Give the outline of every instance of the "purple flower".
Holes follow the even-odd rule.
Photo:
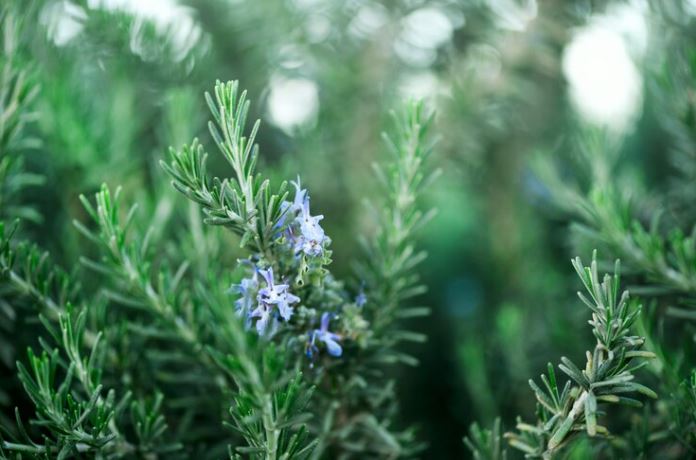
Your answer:
[[[286,200],[281,203],[281,208],[282,216],[274,228],[282,228],[289,217],[291,222],[293,222],[301,211],[304,201],[308,199],[307,190],[301,188],[301,183],[299,175],[296,181],[291,181],[291,183],[295,188],[295,196],[293,202],[288,201]]]
[[[296,251],[305,253],[310,256],[320,256],[323,252],[323,245],[326,238],[325,234],[319,223],[323,218],[323,215],[315,216],[311,216],[309,209],[309,199],[307,198],[302,206],[301,213],[297,219],[300,225],[300,234],[296,242]]]
[[[328,330],[331,316],[328,312],[322,313],[320,329],[315,329],[311,334],[309,343],[307,349],[307,356],[311,359],[318,350],[316,343],[317,340],[324,343],[330,356],[339,357],[342,355],[342,346],[338,343],[341,339],[340,335],[334,333]]]
[[[362,308],[366,303],[367,301],[367,297],[364,291],[362,289],[358,294],[355,299],[355,303],[358,307]]]
[[[290,319],[293,313],[291,305],[300,301],[299,297],[294,295],[288,291],[289,285],[285,284],[275,284],[272,267],[267,270],[259,270],[266,283],[266,287],[260,289],[257,296],[260,307],[262,305],[271,307],[273,305],[277,306],[280,316],[286,321]]]
[[[303,253],[307,255],[315,257],[323,254],[324,244],[328,239],[319,223],[323,218],[323,216],[311,216],[309,208],[310,199],[306,189],[302,189],[299,175],[296,181],[291,182],[295,189],[295,196],[292,202],[286,200],[281,205],[281,209],[283,216],[275,226],[281,230],[288,223],[287,227],[284,231],[289,240],[294,247],[295,253]]]
[[[290,212],[297,213],[301,212],[304,203],[309,200],[308,193],[306,189],[301,189],[301,182],[298,174],[297,181],[291,181],[291,183],[296,189],[295,193],[295,197],[293,202],[288,204],[290,207]]]
[[[259,286],[257,273],[255,269],[252,276],[241,280],[239,284],[232,285],[230,291],[241,295],[235,302],[235,309],[240,316],[248,316],[252,310],[256,302],[256,294]]]
[[[278,321],[272,311],[272,306],[260,303],[255,310],[250,313],[249,318],[258,318],[256,325],[257,332],[262,336],[267,335],[272,335],[278,327]]]
[[[241,295],[235,302],[235,309],[239,315],[246,318],[246,328],[251,327],[252,319],[257,319],[256,328],[260,335],[268,336],[274,334],[279,325],[279,318],[287,321],[293,316],[293,305],[301,299],[289,292],[288,284],[275,284],[273,269],[260,270],[249,260],[240,262],[249,263],[253,268],[253,274],[249,277],[242,279],[239,284],[232,285],[229,291]],[[260,288],[259,273],[266,285]]]

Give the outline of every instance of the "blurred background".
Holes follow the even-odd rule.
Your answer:
[[[666,71],[677,76],[680,63],[671,58],[675,42],[666,31],[692,24],[696,1],[675,1],[429,0],[378,1],[364,0],[48,0],[19,3],[28,24],[16,55],[29,63],[40,88],[30,129],[41,142],[27,149],[27,169],[46,176],[46,185],[26,191],[24,201],[36,204],[44,218],[26,226],[63,266],[76,264],[82,240],[70,222],[85,217],[77,195],[96,191],[101,182],[124,186],[125,202],[138,202],[142,213],[161,223],[160,232],[189,231],[176,223],[197,212],[170,188],[158,164],[170,146],[179,147],[197,135],[210,147],[203,93],[219,80],[239,79],[252,100],[252,117],[263,119],[259,139],[263,168],[278,181],[300,175],[311,192],[314,211],[325,215],[324,227],[333,240],[334,271],[347,274],[357,235],[369,225],[364,206],[375,186],[369,165],[383,156],[380,132],[388,126],[388,111],[409,98],[423,98],[437,114],[432,134],[439,139],[432,163],[444,172],[423,200],[440,211],[420,237],[430,256],[421,271],[430,291],[418,301],[432,308],[432,316],[414,326],[430,340],[411,349],[422,364],[398,377],[404,425],[414,423],[429,446],[423,458],[466,458],[462,437],[474,419],[488,425],[499,413],[509,429],[516,414],[532,415],[535,405],[526,381],[562,355],[580,356],[591,341],[586,310],[574,299],[578,285],[569,261],[575,254],[589,259],[590,252],[578,253],[567,235],[569,220],[538,171],[551,162],[567,176],[582,182],[570,159],[578,137],[598,136],[614,146],[635,184],[668,189],[669,154],[676,141],[668,126],[675,114],[665,113],[664,98],[684,99],[663,77]],[[233,264],[237,245],[231,237],[218,253]],[[211,146],[211,168],[225,176],[225,165]],[[194,248],[172,246],[171,251],[196,253]]]

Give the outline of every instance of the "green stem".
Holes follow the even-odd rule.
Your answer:
[[[273,407],[273,403],[270,395],[266,395],[264,398],[263,411],[263,423],[266,435],[266,442],[267,446],[266,453],[266,460],[276,460],[278,448],[279,430],[276,430]]]
[[[573,405],[567,417],[549,441],[548,444],[548,453],[552,453],[561,444],[572,427],[577,418],[584,412],[584,406],[588,396],[588,391],[583,391]]]
[[[237,354],[242,368],[246,374],[248,381],[248,390],[258,400],[261,411],[261,420],[263,424],[266,450],[264,460],[277,460],[281,430],[277,426],[277,421],[274,404],[273,391],[265,382],[255,360],[250,358],[252,353],[248,348],[243,331],[237,331],[238,333],[234,335]]]

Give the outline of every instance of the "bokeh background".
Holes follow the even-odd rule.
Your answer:
[[[585,325],[587,311],[574,299],[578,284],[569,262],[580,251],[568,237],[569,220],[540,173],[548,163],[581,182],[569,157],[581,138],[600,138],[611,144],[637,184],[663,189],[673,186],[665,178],[672,167],[668,153],[676,143],[662,99],[682,96],[662,81],[666,69],[676,76],[679,64],[670,60],[669,24],[687,27],[696,15],[695,1],[433,0],[376,1],[366,0],[48,0],[24,3],[25,36],[17,56],[30,62],[40,89],[31,130],[41,142],[27,150],[28,170],[45,175],[47,184],[27,191],[24,200],[37,205],[44,218],[25,227],[62,265],[73,266],[84,248],[71,220],[84,218],[78,195],[95,191],[102,182],[123,186],[126,202],[137,202],[162,232],[177,232],[175,216],[196,220],[196,210],[173,192],[158,164],[170,146],[179,147],[198,135],[208,146],[207,111],[202,95],[218,80],[239,79],[252,100],[252,117],[263,119],[259,140],[263,166],[277,181],[301,175],[334,245],[334,270],[345,274],[360,232],[367,224],[364,203],[376,188],[370,166],[383,152],[379,131],[387,126],[389,110],[409,98],[422,98],[437,114],[432,134],[439,139],[433,161],[443,174],[423,199],[439,213],[420,237],[430,256],[421,271],[430,291],[417,301],[432,308],[432,315],[414,326],[430,339],[412,349],[421,367],[401,371],[398,381],[404,425],[414,423],[429,446],[423,458],[467,458],[462,439],[474,419],[488,425],[498,414],[509,428],[516,414],[531,415],[535,404],[526,382],[561,355],[581,356],[591,338]],[[232,264],[238,252],[231,237],[217,252]],[[222,175],[226,165],[213,153],[210,166]],[[195,261],[195,248],[173,247],[175,251],[189,251]]]

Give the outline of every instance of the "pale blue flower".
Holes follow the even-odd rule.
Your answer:
[[[307,198],[302,206],[300,214],[297,219],[300,225],[300,234],[296,240],[295,247],[297,252],[303,252],[307,255],[312,256],[319,256],[323,253],[324,243],[327,238],[319,222],[323,219],[323,215],[315,216],[311,216],[309,208],[309,199]]]
[[[366,303],[367,301],[367,297],[364,291],[362,289],[358,294],[355,299],[355,303],[357,306],[362,308]]]
[[[327,349],[327,351],[331,356],[338,357],[342,356],[342,348],[339,342],[341,340],[341,336],[330,331],[329,330],[329,324],[331,317],[330,313],[322,313],[320,328],[314,330],[311,334],[307,350],[307,356],[311,359],[315,356],[313,355],[319,351],[316,342],[317,340],[324,343]]]
[[[299,175],[296,182],[291,180],[291,184],[295,187],[295,195],[293,203],[289,203],[290,211],[296,214],[300,212],[304,203],[309,200],[308,193],[306,189],[301,189],[301,181]]]
[[[293,313],[293,309],[291,305],[300,301],[300,298],[289,292],[289,285],[285,284],[275,284],[274,280],[273,269],[269,268],[266,270],[258,270],[266,283],[266,287],[262,288],[258,291],[257,299],[260,306],[264,305],[269,307],[276,306],[279,314],[286,322],[290,319]]]
[[[235,309],[240,316],[248,317],[248,316],[256,304],[256,298],[258,289],[259,287],[257,271],[255,269],[252,276],[241,280],[239,284],[232,285],[230,291],[239,294],[240,296],[235,302]]]
[[[249,318],[257,318],[256,327],[258,334],[262,336],[268,335],[272,335],[278,327],[278,322],[275,316],[271,305],[259,303],[255,310],[250,313]]]
[[[295,196],[292,202],[286,200],[281,203],[281,210],[283,214],[281,218],[276,225],[276,228],[282,228],[285,224],[286,221],[294,222],[298,214],[301,212],[303,203],[308,199],[308,194],[306,189],[302,189],[300,177],[298,176],[296,181],[291,181],[291,183],[295,188]]]
[[[303,253],[309,256],[316,257],[323,254],[324,244],[328,239],[319,223],[323,218],[323,216],[311,216],[309,208],[310,200],[307,190],[302,188],[300,179],[298,175],[297,181],[291,182],[295,189],[295,196],[292,202],[286,200],[281,205],[282,217],[276,225],[276,228],[281,229],[285,227],[284,231],[279,233],[279,237],[283,233],[287,236],[288,240],[293,247],[296,253]]]

